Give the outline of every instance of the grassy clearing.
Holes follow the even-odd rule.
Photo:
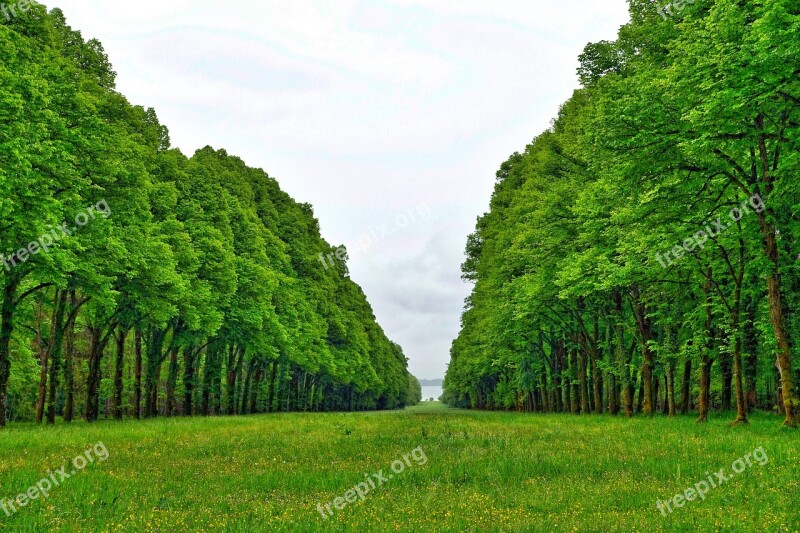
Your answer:
[[[108,447],[109,459],[91,465],[54,489],[48,499],[34,501],[9,518],[0,509],[0,529],[73,531],[210,530],[237,531],[641,531],[797,531],[800,527],[800,434],[781,430],[776,418],[755,415],[749,427],[728,428],[729,417],[719,417],[700,427],[689,418],[634,419],[456,411],[433,403],[400,412],[347,414],[286,414],[230,418],[162,420],[39,428],[17,424],[0,434],[0,498],[14,497],[100,440]],[[762,446],[770,459],[764,467],[755,464],[708,494],[665,517],[656,509],[655,500],[670,498],[723,467],[730,474],[733,461]],[[411,467],[325,521],[316,509],[383,468],[387,474],[393,462],[421,445],[428,463]]]

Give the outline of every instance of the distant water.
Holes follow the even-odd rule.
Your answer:
[[[438,401],[443,392],[442,386],[422,386],[422,397],[423,401],[428,401],[431,397]]]

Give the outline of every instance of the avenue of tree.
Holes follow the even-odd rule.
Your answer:
[[[317,258],[336,249],[322,239],[310,205],[294,202],[269,175],[220,150],[205,147],[189,158],[170,146],[169,134],[152,110],[132,105],[115,90],[115,75],[100,43],[70,29],[60,11],[34,4],[9,20],[0,17],[0,252],[9,264],[0,267],[0,427],[10,420],[84,419],[249,413],[294,410],[313,411],[399,408],[419,400],[421,393],[400,347],[385,336],[359,286],[349,279],[346,262],[324,269]],[[111,216],[97,216],[45,252],[14,254],[99,203],[107,203]]]
[[[561,109],[551,128],[501,166],[489,210],[468,240],[462,276],[475,284],[465,307],[460,335],[454,342],[444,386],[446,402],[459,407],[581,413],[695,413],[704,422],[711,409],[733,410],[732,423],[746,423],[751,409],[774,411],[791,427],[800,421],[798,348],[800,344],[800,107],[800,0],[705,0],[686,5],[672,17],[661,17],[650,0],[629,0],[631,21],[620,29],[617,41],[588,44],[580,58],[581,87]]]

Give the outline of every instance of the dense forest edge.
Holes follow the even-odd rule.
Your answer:
[[[292,200],[270,176],[222,150],[205,147],[189,158],[171,146],[168,131],[152,109],[132,105],[114,88],[116,76],[100,42],[70,28],[61,10],[21,1],[11,15],[0,17],[0,255],[1,318],[0,323],[0,427],[8,421],[69,422],[80,416],[91,423],[102,416],[111,418],[235,414],[289,411],[375,410],[402,408],[420,401],[420,385],[407,369],[407,360],[400,346],[387,338],[360,287],[349,278],[344,251],[324,241],[310,205]],[[326,268],[318,258],[333,253],[341,260]]]
[[[462,277],[475,285],[463,312],[461,332],[453,344],[444,386],[444,401],[456,407],[518,411],[663,415],[693,414],[703,423],[711,410],[733,411],[732,424],[746,424],[753,409],[775,412],[786,426],[797,427],[800,420],[798,346],[800,342],[800,224],[800,2],[793,0],[675,2],[667,11],[648,0],[629,0],[631,21],[620,29],[617,40],[588,44],[580,57],[580,87],[563,106],[550,128],[500,166],[489,212],[480,217],[467,245]]]

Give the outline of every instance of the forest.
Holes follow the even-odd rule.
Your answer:
[[[500,166],[489,212],[480,217],[467,243],[462,278],[475,284],[463,311],[460,335],[453,343],[445,384],[445,400],[452,406],[478,409],[613,415],[695,414],[699,423],[707,420],[710,410],[730,411],[731,424],[746,424],[753,410],[772,412],[785,426],[796,427],[800,421],[798,348],[800,344],[800,217],[800,2],[792,0],[684,2],[666,18],[650,0],[630,0],[631,21],[620,29],[616,40],[591,43],[582,51],[578,73],[581,86],[561,108],[550,128]]]
[[[0,20],[0,235],[2,310],[0,325],[0,427],[8,421],[69,422],[74,419],[241,414],[268,412],[397,409],[420,401],[419,382],[409,374],[402,347],[387,338],[360,287],[350,279],[345,261],[323,269],[317,256],[341,249],[323,241],[311,205],[295,202],[269,175],[221,149],[205,147],[190,157],[171,147],[169,133],[152,109],[130,104],[115,88],[116,76],[101,43],[69,28],[62,12],[33,3]]]

